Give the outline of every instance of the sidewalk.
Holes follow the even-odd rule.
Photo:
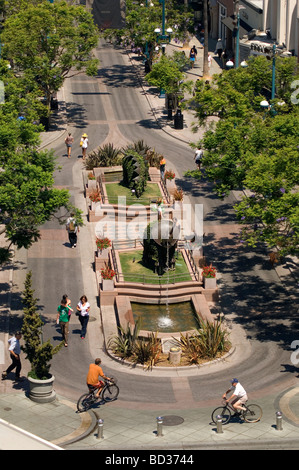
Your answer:
[[[76,413],[76,404],[59,395],[55,402],[43,405],[32,402],[26,395],[26,382],[17,383],[8,380],[0,382],[0,449],[93,449],[110,450],[123,449],[127,450],[172,449],[180,450],[221,449],[293,449],[299,447],[299,388],[293,386],[281,396],[274,394],[258,400],[263,410],[263,417],[259,423],[250,424],[234,421],[223,427],[223,433],[218,433],[215,425],[211,423],[211,413],[216,406],[209,405],[180,409],[175,408],[154,410],[149,407],[146,411],[137,405],[132,409],[120,400],[110,404],[101,405],[86,413]],[[200,136],[191,132],[191,124],[194,119],[191,113],[184,111],[184,130],[173,129],[173,122],[168,120],[164,108],[164,100],[149,92],[148,88],[143,84],[147,99],[154,115],[164,132],[186,143],[195,142]],[[9,291],[11,284],[12,270],[8,267],[0,270],[0,286],[2,299],[1,314],[4,319],[9,309]],[[42,134],[42,147],[49,145],[64,135],[66,127],[62,119],[55,130]],[[3,369],[8,362],[6,355],[8,334],[3,321],[0,336],[0,363]],[[202,49],[198,49],[198,57],[195,69],[188,72],[196,80],[202,74],[201,61]],[[276,411],[281,411],[283,415],[282,431],[276,429]],[[162,436],[157,436],[157,416],[163,416]],[[103,438],[98,438],[98,418],[103,420]],[[216,74],[219,69],[217,62],[212,60],[211,72]],[[58,97],[64,114],[65,106],[62,91]],[[141,63],[132,56],[131,60],[135,67],[140,67]],[[195,39],[189,43],[199,46]],[[157,375],[165,376],[162,369]],[[178,46],[170,45],[170,49]]]

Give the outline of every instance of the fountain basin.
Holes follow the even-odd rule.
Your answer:
[[[141,329],[147,331],[163,333],[174,333],[184,331],[194,330],[199,327],[199,323],[197,313],[191,300],[171,303],[159,303],[153,304],[138,302],[131,302],[131,306],[135,324],[137,319],[141,317]]]
[[[194,294],[168,299],[168,306],[176,304],[175,308],[182,307],[183,303],[189,311],[189,323],[185,322],[180,324],[174,322],[171,326],[169,323],[169,318],[161,318],[161,326],[155,325],[151,326],[147,325],[148,329],[142,324],[141,329],[138,336],[147,338],[151,332],[158,333],[157,335],[160,339],[174,337],[179,338],[181,333],[185,334],[194,332],[197,328],[199,324],[199,319],[212,322],[213,318],[204,295],[200,294]],[[126,329],[129,323],[134,328],[135,322],[132,305],[137,304],[141,309],[145,310],[149,306],[154,309],[160,307],[166,311],[166,299],[153,299],[128,296],[117,296],[115,300],[115,305],[117,324]],[[164,329],[162,327],[164,321]]]

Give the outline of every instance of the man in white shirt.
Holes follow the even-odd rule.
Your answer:
[[[236,378],[231,379],[232,387],[225,392],[222,397],[224,399],[229,403],[230,400],[233,407],[233,408],[240,412],[246,410],[242,405],[246,403],[248,401],[248,397],[246,391]],[[227,399],[226,396],[228,392],[232,392],[231,398]]]
[[[201,162],[203,157],[203,149],[202,151],[201,147],[197,147],[195,153],[194,158],[195,162],[197,165],[198,169],[200,169]]]
[[[20,376],[21,366],[20,356],[21,350],[20,342],[19,342],[22,336],[21,332],[17,332],[13,337],[8,340],[9,344],[9,351],[12,362],[11,364],[7,369],[7,370],[2,373],[2,379],[4,380],[10,372],[14,369],[16,369],[15,375],[15,379],[17,380],[21,380]]]

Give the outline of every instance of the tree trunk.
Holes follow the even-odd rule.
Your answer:
[[[204,4],[203,2],[204,7],[203,11],[204,15],[204,46],[203,65],[203,77],[204,77],[209,75],[208,58],[208,0],[204,0]]]

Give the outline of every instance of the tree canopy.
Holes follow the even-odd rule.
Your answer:
[[[55,188],[53,175],[56,167],[56,159],[52,151],[44,150],[39,150],[40,140],[40,132],[44,129],[39,120],[46,112],[45,108],[40,99],[41,91],[40,80],[37,80],[37,75],[24,67],[22,71],[15,65],[24,59],[23,65],[30,62],[29,43],[27,41],[27,56],[22,59],[20,50],[19,59],[9,61],[0,58],[0,79],[4,86],[4,98],[0,105],[0,233],[3,233],[6,246],[2,246],[0,250],[0,263],[7,261],[10,257],[12,247],[21,248],[29,248],[40,236],[39,227],[55,216],[63,224],[70,211],[75,212],[77,223],[82,226],[81,212],[70,204],[70,196],[67,190]],[[47,15],[53,5],[48,2],[35,2],[39,4],[36,8],[44,8]],[[9,16],[5,23],[12,21],[16,18],[20,19],[20,14],[16,13]],[[67,6],[64,1],[57,8],[62,7],[68,17]],[[16,0],[12,3],[15,7],[23,1]],[[6,51],[10,50],[8,44],[5,42]],[[34,49],[34,38],[32,38],[32,49]],[[30,3],[28,11],[34,8]]]
[[[243,200],[235,206],[237,216],[242,226],[241,241],[255,247],[258,242],[265,242],[271,249],[276,250],[279,255],[298,254],[299,224],[299,154],[298,150],[299,134],[299,109],[291,101],[292,83],[296,78],[296,67],[295,58],[277,59],[276,80],[276,97],[266,110],[260,107],[261,100],[269,99],[270,95],[272,74],[271,63],[265,57],[251,58],[247,69],[240,68],[228,71],[213,77],[211,83],[202,82],[198,83],[193,105],[199,124],[205,122],[208,116],[217,116],[216,120],[205,133],[201,143],[205,150],[203,162],[206,177],[215,183],[214,188],[219,196],[223,197],[233,190],[243,191]],[[196,171],[186,173],[198,178],[202,177],[201,171]]]
[[[68,5],[65,1],[57,0],[53,4],[47,1],[37,2],[29,2],[26,7],[21,3],[21,9],[7,18],[4,24],[4,30],[1,37],[4,43],[3,50],[3,58],[9,59],[15,68],[37,83],[49,106],[52,94],[60,89],[66,77],[71,76],[76,73],[84,72],[88,75],[96,75],[99,62],[92,53],[98,42],[98,31],[91,14],[83,6]]]

